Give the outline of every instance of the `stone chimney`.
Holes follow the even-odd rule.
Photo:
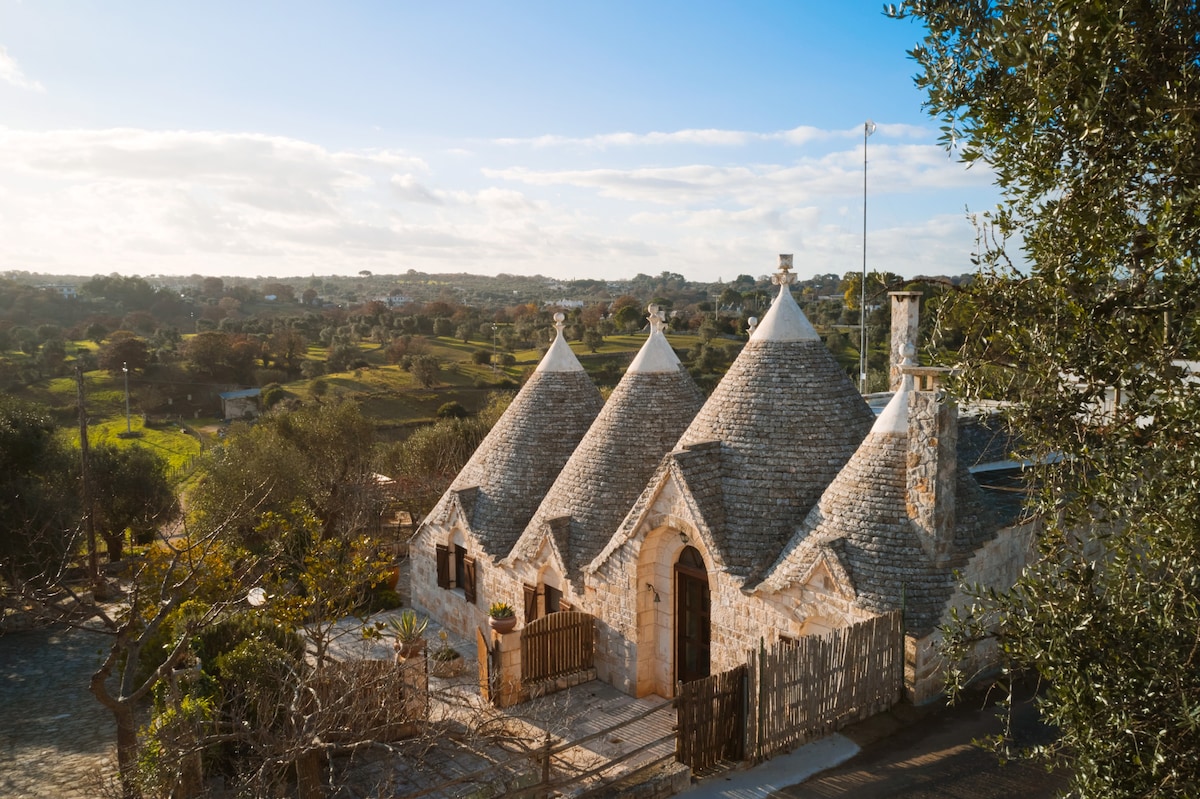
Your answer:
[[[944,398],[940,392],[915,390],[909,398],[909,418],[906,478],[906,502],[908,514],[920,532],[922,546],[935,564],[942,564],[952,555],[956,521],[957,446],[958,428],[957,407]]]
[[[905,345],[911,345],[916,352],[918,332],[920,300],[923,293],[915,291],[896,291],[888,293],[891,298],[891,337],[889,367],[889,390],[894,392],[899,390],[902,376],[901,368],[904,361]]]

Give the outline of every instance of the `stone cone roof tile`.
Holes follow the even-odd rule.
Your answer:
[[[744,578],[772,564],[799,524],[869,432],[874,417],[864,400],[805,319],[785,283],[773,306],[678,443],[678,448],[709,442],[719,443],[719,474],[709,476],[719,480],[723,525],[707,519],[730,570]]]
[[[552,368],[536,370],[458,475],[429,517],[433,522],[445,517],[457,492],[473,488],[472,503],[460,503],[466,510],[471,531],[488,554],[497,559],[506,557],[554,481],[604,404],[600,393],[582,368],[570,368],[571,361],[579,363],[568,347],[565,352],[552,346],[542,361],[553,360]]]
[[[568,570],[570,580],[581,581],[582,571],[604,548],[655,472],[663,455],[669,451],[703,402],[703,394],[680,365],[663,334],[654,330],[628,371],[615,388],[593,424],[560,473],[514,549],[514,555],[528,557],[537,550],[538,543],[556,519],[567,518],[565,536],[554,536]]]

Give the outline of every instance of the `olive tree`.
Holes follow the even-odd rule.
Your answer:
[[[179,503],[167,478],[165,460],[150,449],[136,444],[126,447],[102,444],[93,449],[91,455],[91,473],[93,481],[93,505],[96,524],[105,540],[110,561],[121,561],[127,531],[131,532],[136,543],[149,543],[158,529],[176,519],[179,509]]]
[[[235,426],[222,444],[207,453],[200,478],[187,499],[195,524],[204,531],[223,525],[238,531],[246,543],[256,540],[257,519],[265,512],[285,513],[300,505],[320,520],[324,537],[345,535],[366,526],[373,514],[378,515],[378,486],[373,473],[372,454],[376,430],[352,402],[324,402],[289,411],[276,411],[264,416],[253,427]]]
[[[79,478],[77,460],[59,436],[57,427],[46,408],[0,395],[0,578],[12,584],[29,579],[42,578],[53,580],[73,548],[74,537],[79,528]]]
[[[943,124],[942,142],[963,160],[992,168],[1004,201],[984,218],[985,240],[977,282],[948,306],[963,327],[961,396],[1011,400],[1011,419],[1025,442],[1021,456],[1041,465],[1036,503],[1042,517],[1039,557],[1011,591],[987,594],[948,631],[952,654],[978,636],[996,636],[1009,670],[1032,669],[1046,681],[1041,714],[1062,733],[1057,745],[1070,754],[1078,796],[1191,796],[1200,778],[1200,516],[1200,389],[1186,362],[1197,359],[1200,332],[1200,8],[1195,0],[1110,3],[1064,3],[1053,0],[906,0],[888,13],[925,23],[925,39],[912,51],[930,110]]]

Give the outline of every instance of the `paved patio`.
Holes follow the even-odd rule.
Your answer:
[[[399,795],[431,789],[435,785],[479,771],[507,772],[495,766],[506,763],[527,771],[533,767],[549,733],[552,749],[586,738],[583,744],[553,756],[553,778],[574,782],[573,790],[602,781],[609,782],[673,753],[676,712],[661,697],[634,698],[605,683],[596,680],[499,711],[483,703],[479,696],[476,644],[447,632],[447,642],[463,655],[464,669],[459,676],[447,678],[430,677],[431,722],[447,729],[461,745],[453,748],[446,740],[421,740],[397,746],[401,750],[421,748],[421,769],[406,768],[403,759],[389,767],[384,759],[371,758],[353,771],[358,787],[346,786],[338,795],[348,799],[385,786]],[[332,650],[338,657],[389,660],[393,657],[390,637],[375,641],[363,636],[361,623],[352,619],[340,623]],[[425,635],[430,650],[439,647],[441,627],[431,620]],[[400,615],[401,609],[374,615],[367,626]],[[599,774],[589,774],[606,761],[621,761]],[[620,729],[599,734],[621,723]]]

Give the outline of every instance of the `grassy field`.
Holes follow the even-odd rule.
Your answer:
[[[492,340],[475,340],[465,343],[458,339],[429,337],[419,340],[418,349],[437,358],[442,366],[435,387],[420,388],[410,373],[386,360],[385,349],[376,343],[361,343],[358,348],[369,367],[283,383],[287,398],[303,402],[344,400],[355,401],[386,441],[401,439],[418,426],[436,421],[438,409],[447,402],[456,402],[472,413],[484,408],[494,390],[514,391],[543,355],[540,349],[516,351],[514,364],[495,368],[473,362],[476,351],[492,352]],[[180,396],[176,398],[175,412],[184,413],[186,427],[176,423],[144,425],[139,393],[140,380],[131,380],[131,438],[123,435],[126,431],[124,377],[97,370],[85,374],[84,387],[89,419],[89,440],[92,444],[139,445],[149,447],[163,456],[176,479],[186,479],[195,458],[207,447],[219,442],[220,419],[214,418],[219,409],[207,400],[198,410],[206,418],[196,418],[196,402],[185,413]],[[569,343],[602,392],[612,388],[645,340],[645,334],[608,336],[595,354],[581,342]],[[18,392],[22,397],[50,406],[65,436],[78,445],[77,385],[73,375],[41,381]],[[668,339],[677,352],[685,353],[700,341],[697,336],[672,334]],[[325,362],[328,353],[322,346],[310,346],[306,358]],[[185,390],[204,397],[217,387],[190,383]],[[850,350],[838,359],[857,367],[857,354]],[[94,348],[93,342],[72,342],[67,352],[74,352],[73,347]],[[4,353],[1,358],[26,357],[20,354]]]
[[[456,338],[422,338],[422,350],[438,359],[442,367],[434,387],[420,388],[410,373],[386,360],[384,348],[371,342],[358,345],[369,367],[289,382],[282,386],[289,397],[305,402],[341,399],[357,402],[367,417],[374,420],[384,438],[402,438],[414,427],[434,421],[441,405],[456,401],[472,413],[482,408],[495,390],[516,390],[525,374],[540,362],[541,349],[515,351],[515,363],[505,367],[474,363],[476,350],[492,351],[492,340],[475,340],[465,343]],[[163,456],[174,474],[184,474],[201,449],[218,441],[219,418],[185,418],[186,428],[174,423],[145,426],[140,399],[141,383],[136,377],[131,381],[130,436],[126,436],[125,377],[94,369],[84,374],[84,392],[89,418],[89,443],[148,446]],[[49,406],[64,435],[77,447],[79,438],[76,379],[71,375],[39,381],[18,391],[20,397]],[[612,386],[645,340],[645,335],[609,336],[595,354],[578,341],[570,345],[600,386]],[[684,352],[698,340],[692,336],[671,336],[671,345]],[[326,348],[310,345],[305,357],[324,362]],[[92,341],[69,342],[68,352],[96,348]],[[28,358],[20,353],[5,353],[0,356],[11,361]],[[187,390],[201,395],[211,390],[198,385]]]

